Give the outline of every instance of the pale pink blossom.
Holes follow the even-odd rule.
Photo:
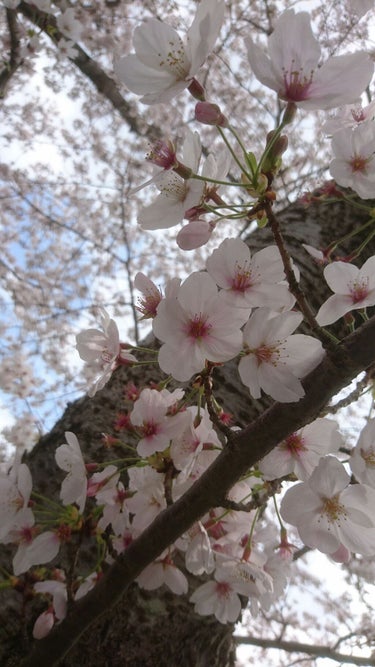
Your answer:
[[[8,523],[6,536],[1,540],[5,543],[10,543],[17,544],[18,548],[12,561],[14,574],[17,576],[27,571],[34,565],[38,565],[50,562],[58,554],[60,546],[60,540],[57,534],[52,531],[48,531],[38,534],[38,528],[35,527],[35,519],[32,511],[29,507],[21,510],[14,516],[12,521]]]
[[[34,584],[34,589],[37,593],[44,594],[52,597],[52,603],[49,608],[38,617],[33,628],[33,637],[36,639],[41,639],[46,636],[51,629],[56,621],[60,621],[65,618],[67,611],[67,591],[65,582],[56,580],[47,580],[42,582],[38,582]]]
[[[128,469],[129,483],[129,489],[136,492],[133,496],[126,501],[126,508],[134,515],[132,523],[132,528],[136,530],[141,531],[148,526],[161,511],[166,508],[166,504],[164,484],[164,474],[158,472],[149,466],[139,468],[133,467]]]
[[[7,526],[21,510],[27,508],[29,502],[32,489],[32,479],[30,471],[27,465],[19,462],[18,458],[7,474],[0,474],[0,542],[7,533]]]
[[[170,452],[174,465],[177,470],[183,471],[184,476],[189,476],[194,469],[198,458],[204,448],[207,450],[217,449],[218,451],[222,446],[211,421],[208,413],[205,409],[201,408],[199,412],[199,419],[197,419],[197,407],[191,406],[186,409],[185,415],[186,419],[182,429],[174,437],[171,445]]]
[[[248,311],[234,307],[226,303],[213,280],[207,273],[195,272],[186,279],[179,289],[175,297],[166,298],[159,304],[157,314],[153,321],[153,330],[156,337],[163,342],[158,357],[159,364],[162,370],[180,381],[186,381],[204,368],[206,360],[213,362],[224,362],[236,356],[241,349],[241,327],[247,319]]]
[[[286,279],[280,254],[276,246],[269,246],[257,252],[251,258],[251,252],[249,246],[239,238],[227,238],[221,244],[208,258],[206,262],[207,271],[223,291],[226,301],[238,307],[253,307],[262,306],[271,308],[275,310],[288,309],[293,307],[295,299],[291,294],[286,284],[279,284]]]
[[[362,199],[370,199],[374,197],[375,187],[375,131],[373,123],[364,123],[353,130],[342,129],[337,132],[333,135],[332,142],[332,147],[335,158],[330,164],[330,173],[339,186],[352,188]]]
[[[320,341],[310,336],[292,333],[302,321],[303,317],[300,313],[289,311],[279,314],[265,308],[258,308],[252,315],[243,330],[244,346],[244,354],[239,363],[239,371],[242,382],[248,387],[253,398],[260,398],[262,389],[273,398],[281,402],[292,402],[297,401],[304,396],[304,390],[300,380],[319,363],[323,356],[323,349]]]
[[[375,113],[375,99],[369,104],[363,107],[360,100],[355,105],[346,105],[338,111],[335,117],[331,118],[323,124],[323,130],[327,135],[332,135],[338,131],[347,128],[353,129],[357,127],[361,124],[373,120]]]
[[[350,465],[354,475],[360,483],[375,487],[375,419],[370,419],[362,430],[357,443],[351,454]]]
[[[86,500],[87,490],[87,478],[85,462],[84,462],[78,440],[74,433],[70,432],[65,432],[66,443],[63,444],[56,449],[55,458],[57,465],[63,470],[68,473],[67,477],[64,479],[61,486],[60,497],[64,505],[75,503],[77,504],[81,513],[83,512]]]
[[[140,575],[136,579],[138,585],[146,590],[154,590],[165,584],[174,594],[179,595],[186,594],[188,590],[188,582],[186,577],[181,570],[177,567],[169,556],[165,556],[164,558],[161,558],[147,566]]]
[[[142,319],[151,318],[156,316],[157,308],[162,298],[161,290],[144,274],[142,272],[138,272],[134,279],[134,287],[141,292],[143,296],[137,299],[136,309],[142,314]]]
[[[319,462],[320,458],[326,454],[338,452],[340,447],[344,444],[343,438],[338,430],[338,426],[335,421],[325,418],[319,418],[289,436],[280,443],[265,457],[259,462],[259,468],[265,480],[276,479],[294,473],[301,480],[306,481]]]
[[[203,584],[196,589],[190,598],[190,600],[194,605],[195,612],[201,615],[205,616],[213,614],[219,622],[224,624],[229,623],[234,623],[239,617],[241,610],[241,602],[234,585],[225,580],[229,574],[218,569],[215,571],[215,581],[209,581]]]
[[[334,293],[324,303],[320,308],[316,317],[318,323],[322,326],[330,324],[334,322],[349,312],[356,309],[360,309],[375,305],[375,256],[371,256],[363,265],[361,269],[352,264],[338,261],[330,264],[324,269],[324,276],[327,283]]]
[[[88,481],[87,488],[87,497],[95,497],[97,503],[105,505],[110,504],[115,504],[118,491],[117,486],[119,480],[120,474],[116,466],[112,465],[108,465],[101,471],[93,474]]]
[[[136,358],[128,350],[124,350],[120,344],[118,327],[115,321],[109,317],[104,308],[99,308],[102,329],[88,329],[81,332],[76,336],[77,348],[80,357],[85,361],[94,369],[101,373],[89,390],[88,395],[92,397],[98,390],[102,389],[109,380],[113,372],[120,364],[136,362]]]
[[[64,39],[65,38],[61,38],[57,44],[59,52],[60,55],[73,59],[77,58],[79,54],[78,50],[75,46],[73,41]]]
[[[137,447],[137,451],[141,456],[145,457],[153,455],[156,451],[162,451],[169,447],[170,441],[184,430],[189,421],[189,416],[186,412],[182,412],[174,414],[167,414],[169,410],[181,397],[181,389],[171,393],[167,390],[160,392],[154,389],[145,388],[141,393],[134,406],[130,416],[132,424],[137,427],[137,431],[141,438],[138,443]]]
[[[164,229],[174,226],[183,220],[192,208],[199,207],[203,199],[205,185],[203,181],[191,179],[185,179],[173,171],[168,173],[164,171],[152,180],[161,192],[150,205],[141,208],[138,215],[138,222],[144,230]],[[201,154],[201,146],[198,133],[188,130],[182,148],[182,162],[187,168],[191,169],[193,173],[197,173]]]
[[[297,527],[300,537],[304,544],[328,554],[335,554],[342,545],[352,552],[372,557],[375,553],[375,521],[374,516],[375,490],[368,486],[358,484],[350,485],[350,478],[343,465],[335,457],[327,456],[322,458],[309,479],[288,489],[281,503],[280,511],[283,519]]]
[[[116,75],[130,90],[142,96],[140,101],[146,104],[163,103],[168,102],[188,86],[213,48],[214,44],[219,33],[224,16],[225,5],[223,0],[201,0],[192,24],[188,31],[184,41],[173,28],[156,19],[148,19],[134,31],[133,42],[135,50],[134,54],[119,59],[115,66]]]
[[[255,75],[261,83],[276,91],[281,99],[292,102],[306,110],[327,109],[354,102],[367,87],[372,78],[374,66],[369,56],[364,52],[331,57],[323,65],[319,66],[321,51],[320,46],[312,32],[309,15],[306,11],[295,14],[294,10],[286,10],[277,20],[272,33],[268,40],[269,57],[250,39],[246,40],[249,61]]]
[[[182,227],[178,233],[176,239],[177,244],[182,250],[187,251],[195,249],[204,245],[208,242],[211,237],[214,228],[214,224],[206,220],[197,219],[190,222]]]
[[[215,567],[215,560],[209,537],[206,530],[201,522],[196,522],[177,542],[175,546],[185,552],[185,564],[188,571],[197,576],[207,573],[211,573]]]

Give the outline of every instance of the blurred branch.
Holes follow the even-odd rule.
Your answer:
[[[235,642],[239,645],[252,645],[267,649],[273,649],[283,650],[292,653],[294,652],[305,653],[311,656],[326,658],[342,663],[364,666],[370,666],[375,665],[375,657],[371,657],[367,658],[358,656],[348,655],[338,652],[328,646],[322,646],[302,643],[295,641],[286,641],[279,639],[273,639],[249,637],[238,636],[234,635]]]
[[[9,33],[10,45],[9,60],[5,62],[4,66],[0,74],[0,98],[4,97],[7,85],[15,72],[21,64],[19,31],[17,19],[17,12],[14,10],[6,8],[6,17]]]

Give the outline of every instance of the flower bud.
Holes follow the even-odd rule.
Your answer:
[[[199,122],[205,124],[217,126],[222,127],[228,127],[228,122],[227,118],[223,115],[218,105],[207,102],[197,102],[195,109],[195,119]]]

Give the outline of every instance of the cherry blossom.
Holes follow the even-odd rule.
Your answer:
[[[8,523],[13,520],[17,513],[26,508],[29,502],[32,489],[32,479],[30,471],[27,465],[16,460],[15,463],[7,474],[0,474],[0,540],[8,533]]]
[[[312,33],[309,14],[305,11],[295,14],[294,10],[286,10],[275,23],[274,30],[268,40],[269,58],[249,37],[246,41],[250,65],[259,81],[277,92],[281,99],[292,102],[306,110],[327,109],[354,102],[366,88],[372,78],[374,66],[367,54],[363,52],[332,57],[327,60],[322,66],[318,66],[321,52],[319,44]]]
[[[138,216],[138,222],[143,229],[147,230],[164,229],[174,226],[183,220],[189,210],[200,205],[203,198],[205,185],[201,180],[185,179],[176,173],[163,171],[157,178],[152,179],[161,192],[151,204],[140,209]],[[191,169],[193,173],[197,173],[201,154],[201,147],[199,134],[188,131],[182,149],[182,161],[187,168]]]
[[[67,610],[67,591],[65,581],[53,580],[45,580],[45,581],[34,583],[34,590],[38,593],[52,596],[52,605],[38,617],[34,624],[33,633],[34,638],[41,639],[51,630],[55,622],[55,620],[60,621],[66,616]]]
[[[198,458],[204,448],[212,450],[215,449],[219,450],[222,446],[214,429],[212,423],[206,410],[201,407],[198,418],[196,407],[191,406],[187,408],[186,413],[187,420],[185,420],[184,428],[174,437],[171,445],[170,454],[177,470],[183,471],[184,476],[189,476],[193,471]]]
[[[239,354],[242,336],[240,328],[247,319],[248,313],[245,309],[234,308],[226,303],[213,280],[207,273],[195,272],[188,277],[180,287],[176,296],[170,298],[166,297],[158,306],[157,316],[153,321],[153,332],[163,343],[158,356],[159,365],[165,373],[169,373],[176,379],[182,381],[189,380],[193,374],[200,372],[204,367],[206,359],[212,362],[224,362]]]
[[[352,452],[350,460],[350,466],[356,479],[361,483],[375,488],[375,419],[370,419],[362,430],[358,441]]]
[[[375,555],[375,525],[373,509],[375,501],[375,490],[368,486],[358,484],[350,485],[350,478],[343,465],[334,456],[327,456],[322,458],[309,479],[288,489],[281,503],[280,511],[284,520],[296,526],[303,543],[312,548],[316,548],[326,554],[335,554],[342,545],[352,552],[359,553],[365,556]]]
[[[355,105],[347,105],[337,113],[335,117],[330,119],[324,123],[323,129],[326,134],[331,135],[340,130],[347,128],[354,129],[363,123],[370,121],[374,118],[375,112],[375,100],[374,100],[364,108],[359,100]]]
[[[155,561],[145,568],[142,573],[138,576],[136,580],[140,587],[149,590],[154,590],[164,584],[174,593],[178,595],[186,594],[188,590],[188,582],[186,577],[181,570],[176,567],[169,555],[167,555]]]
[[[330,288],[334,292],[320,308],[316,317],[318,323],[322,326],[330,324],[334,322],[347,313],[355,309],[360,309],[375,305],[375,256],[371,256],[363,265],[361,269],[352,264],[338,261],[330,264],[324,269],[324,276]]]
[[[241,611],[241,602],[235,586],[227,581],[228,573],[217,568],[215,574],[215,581],[208,581],[197,588],[191,596],[190,600],[194,605],[194,610],[199,614],[205,616],[213,614],[223,624],[230,623],[234,623],[237,619]]]
[[[339,432],[337,423],[331,419],[319,418],[290,435],[259,462],[259,468],[265,480],[274,479],[295,473],[298,478],[304,481],[308,479],[319,462],[320,458],[326,454],[337,452],[343,444],[343,438]]]
[[[76,336],[77,348],[80,357],[85,361],[94,369],[102,372],[87,393],[92,396],[108,382],[114,370],[122,363],[131,363],[137,361],[133,354],[128,351],[123,349],[120,344],[118,328],[114,320],[110,318],[106,310],[102,307],[99,311],[101,319],[102,330],[96,329],[88,329],[81,332]]]
[[[73,503],[77,504],[81,513],[83,512],[86,500],[87,490],[87,482],[85,462],[84,462],[78,440],[74,433],[70,432],[65,432],[66,442],[57,448],[55,454],[56,463],[61,469],[68,473],[67,477],[63,480],[61,487],[60,496],[65,505]]]
[[[244,354],[239,363],[239,371],[242,382],[248,387],[253,398],[260,398],[262,389],[273,398],[281,402],[290,402],[297,401],[304,396],[304,390],[300,380],[319,363],[323,356],[322,344],[317,339],[301,334],[290,335],[303,320],[302,314],[295,312],[286,312],[279,314],[265,308],[259,308],[251,316],[243,331],[244,345]]]
[[[116,75],[132,91],[143,97],[139,100],[145,104],[165,103],[169,101],[189,85],[212,49],[219,33],[224,16],[225,5],[223,0],[202,0],[184,42],[180,37],[178,33],[168,25],[155,19],[148,19],[134,31],[133,42],[135,50],[134,54],[119,59],[115,66]]]
[[[144,295],[138,299],[136,307],[139,312],[142,313],[142,319],[150,318],[156,316],[157,307],[163,297],[160,289],[145,275],[141,272],[138,272],[134,279],[134,287]]]
[[[156,452],[165,450],[169,445],[171,440],[183,431],[189,419],[189,415],[183,412],[175,414],[167,414],[170,407],[174,405],[183,395],[182,390],[177,390],[172,393],[166,390],[160,392],[156,390],[145,388],[141,393],[130,415],[131,419],[133,425],[138,427],[138,433],[142,436],[137,445],[137,450],[140,455],[145,457],[150,456]]]
[[[369,199],[374,196],[375,182],[375,132],[373,123],[364,123],[351,131],[346,129],[340,130],[333,135],[332,142],[332,147],[335,157],[330,164],[330,172],[332,176],[340,186],[352,188],[358,195],[364,199]]]
[[[221,288],[225,290],[224,295],[228,303],[245,308],[261,306],[272,308],[276,310],[289,309],[294,305],[295,300],[289,291],[286,284],[279,284],[286,279],[281,258],[276,246],[269,246],[257,252],[251,258],[251,252],[249,247],[242,239],[225,239],[206,261],[207,271]]]
[[[128,470],[129,480],[129,489],[135,493],[131,498],[127,499],[126,504],[127,509],[134,515],[132,525],[135,529],[140,531],[147,527],[159,513],[161,510],[165,509],[166,505],[164,483],[164,475],[151,468],[150,465],[142,468],[135,468],[133,467]]]

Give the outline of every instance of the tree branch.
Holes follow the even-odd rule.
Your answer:
[[[302,643],[295,641],[288,641],[263,638],[247,637],[238,636],[234,635],[235,642],[240,645],[252,645],[267,649],[272,648],[289,652],[294,652],[305,653],[312,656],[328,658],[341,663],[347,663],[362,666],[371,666],[375,665],[375,657],[371,657],[367,658],[363,657],[343,654],[336,651],[328,646],[321,646]]]
[[[146,134],[141,128],[138,118],[140,113],[135,113],[133,106],[127,102],[121,94],[116,83],[78,44],[74,43],[74,48],[78,51],[78,55],[75,59],[70,59],[77,67],[93,84],[97,91],[107,99],[113,107],[127,123],[131,131],[142,136],[149,136],[154,139],[160,137],[160,128],[148,122]],[[39,10],[36,6],[21,2],[17,9],[20,12],[35,25],[56,45],[65,36],[58,30],[55,17],[45,12]]]
[[[0,74],[0,98],[4,97],[6,88],[11,78],[21,63],[19,51],[20,45],[19,32],[17,18],[17,12],[18,11],[6,8],[6,16],[10,40],[10,53],[9,58]]]
[[[290,404],[275,403],[250,425],[238,432],[209,468],[179,500],[158,515],[152,524],[123,552],[98,583],[83,599],[77,602],[68,617],[42,640],[38,641],[30,655],[22,662],[22,667],[52,667],[68,653],[85,629],[105,611],[111,608],[123,595],[127,588],[147,565],[153,561],[194,523],[213,507],[219,506],[226,494],[239,478],[292,432],[313,420],[331,397],[350,382],[358,373],[367,369],[375,360],[375,316],[360,328],[341,342],[336,351],[325,357],[318,367],[307,376],[304,382],[306,394],[299,402]]]

